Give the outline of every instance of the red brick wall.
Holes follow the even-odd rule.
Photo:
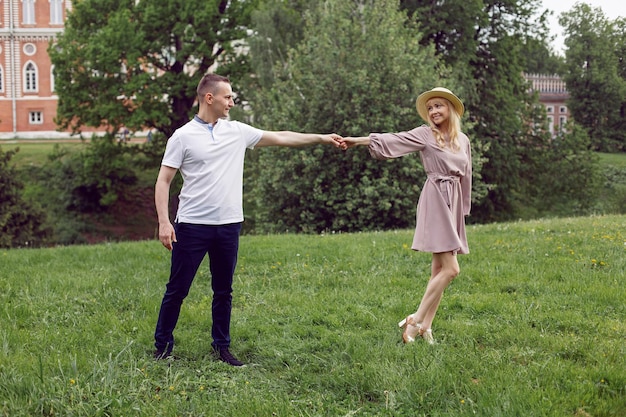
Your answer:
[[[63,23],[51,25],[51,5],[49,0],[36,0],[34,4],[35,24],[24,24],[22,0],[0,0],[0,65],[2,69],[3,90],[0,91],[0,132],[5,137],[13,133],[17,136],[41,132],[51,132],[58,135],[55,120],[58,98],[52,89],[51,62],[47,52],[49,44],[63,28]],[[35,91],[25,91],[24,78],[24,70],[29,62],[33,63],[37,70],[37,87]],[[30,124],[29,116],[31,112],[42,112],[42,124]],[[62,0],[63,17],[61,22],[63,22],[71,5],[70,1]],[[35,53],[27,54],[23,48],[28,44],[34,45]],[[16,64],[12,75],[11,73],[11,47],[15,53],[14,60]],[[13,8],[13,27],[11,31],[9,15],[10,6]]]

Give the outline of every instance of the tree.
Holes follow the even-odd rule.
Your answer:
[[[558,157],[550,143],[551,137],[531,129],[545,122],[545,114],[538,114],[536,110],[537,100],[530,95],[522,73],[530,68],[539,68],[527,54],[532,51],[539,54],[541,45],[545,45],[548,34],[546,22],[548,11],[538,14],[541,3],[536,0],[491,0],[485,1],[449,0],[443,8],[439,3],[422,0],[402,0],[401,5],[406,8],[423,33],[422,45],[434,44],[437,52],[455,72],[465,89],[470,129],[468,133],[472,140],[484,143],[486,161],[482,171],[483,180],[489,188],[487,198],[475,205],[472,211],[472,221],[493,221],[515,219],[528,212],[529,194],[540,192],[535,189],[534,179],[544,180],[540,173],[547,173],[546,165]],[[537,167],[539,175],[528,176],[525,166]],[[569,190],[579,185],[567,178],[562,186]],[[544,155],[534,151],[536,147],[549,153]],[[585,153],[586,149],[580,148],[576,151]],[[573,141],[580,145],[581,141]]]
[[[303,40],[289,52],[288,58],[272,68],[273,86],[253,95],[253,110],[262,105],[272,111],[263,111],[262,128],[277,130],[288,129],[297,131],[336,132],[345,135],[363,135],[372,132],[409,130],[421,123],[415,109],[415,100],[419,92],[432,88],[447,72],[434,57],[432,48],[420,47],[414,28],[408,27],[405,14],[400,12],[395,1],[389,0],[348,2],[341,0],[329,0],[320,3],[305,14]],[[416,154],[387,162],[373,161],[365,149],[356,149],[343,153],[330,147],[318,146],[301,150],[287,149],[263,149],[258,151],[260,174],[253,186],[260,209],[259,231],[273,230],[302,232],[343,231],[401,228],[414,226],[414,211],[420,188],[425,178]]]
[[[250,79],[255,84],[250,88],[270,88],[274,80],[274,66],[287,64],[288,51],[300,42],[303,36],[304,27],[303,23],[304,13],[312,7],[311,1],[305,0],[265,0],[252,14],[252,25],[256,34],[249,39],[250,53],[250,59],[256,76]]]
[[[593,8],[584,3],[578,3],[569,11],[561,14],[559,22],[565,29],[566,58],[568,70],[565,80],[570,94],[568,106],[575,120],[583,126],[591,137],[594,150],[609,152],[626,150],[626,136],[624,132],[626,128],[626,65],[624,61],[626,48],[624,44],[626,37],[624,29],[626,24],[623,18],[612,21],[607,19],[600,8]]]
[[[9,165],[10,160],[19,149],[13,151],[3,152],[0,147],[0,199],[1,203],[0,208],[0,248],[25,247],[36,247],[46,243],[51,230],[45,225],[46,219],[46,213],[39,207],[27,201],[22,197],[23,183],[17,179],[16,170]]]
[[[525,140],[518,145],[524,150],[519,152],[521,156],[519,176],[523,181],[522,194],[517,198],[516,212],[523,218],[531,218],[543,216],[553,216],[584,215],[592,210],[601,189],[600,182],[600,173],[597,156],[589,149],[589,137],[578,124],[571,123],[561,129],[553,136],[549,129],[544,106],[529,99],[532,123],[525,124],[522,134]]]
[[[249,72],[245,54],[241,54],[242,41],[246,38],[250,14],[256,5],[256,0],[85,0],[75,3],[67,18],[65,30],[48,50],[55,69],[55,83],[59,96],[57,122],[61,129],[71,128],[74,133],[80,132],[83,126],[105,126],[111,134],[124,125],[131,130],[149,128],[158,130],[167,137],[190,118],[195,100],[195,89],[201,77],[215,64],[219,63],[218,72],[238,79]]]
[[[521,65],[525,73],[536,74],[556,74],[563,75],[566,71],[565,61],[563,57],[554,52],[547,44],[546,40],[534,38],[527,38],[520,47],[520,51]]]
[[[466,103],[472,128],[468,133],[473,140],[483,142],[487,148],[484,156],[487,160],[482,170],[483,178],[490,190],[486,199],[478,203],[473,210],[472,219],[480,221],[492,221],[516,217],[516,199],[522,192],[523,183],[519,175],[521,158],[519,143],[524,140],[520,133],[528,122],[527,89],[522,76],[521,47],[525,41],[534,37],[545,39],[548,31],[545,22],[545,12],[534,23],[532,19],[539,7],[539,2],[535,0],[520,2],[515,0],[493,1],[480,1],[452,0],[446,3],[445,13],[438,4],[422,0],[400,1],[417,22],[418,27],[424,32],[421,44],[433,43],[437,52],[451,67],[455,68],[468,93]]]
[[[523,194],[525,180],[520,174],[525,149],[523,145],[526,139],[523,133],[525,126],[532,123],[529,117],[529,97],[525,83],[522,78],[522,72],[517,53],[520,43],[515,37],[504,36],[493,42],[488,47],[483,46],[471,63],[480,99],[470,117],[476,122],[471,134],[488,142],[488,149],[485,154],[487,161],[483,169],[483,178],[486,183],[491,185],[487,198],[476,206],[474,218],[483,221],[507,220],[518,216],[519,199]]]
[[[49,157],[49,163],[46,167],[45,174],[48,178],[50,192],[57,196],[61,210],[75,214],[104,212],[109,208],[137,182],[137,177],[130,165],[132,148],[117,142],[106,137],[94,137],[88,145],[80,152],[70,153],[65,149],[56,146],[54,151]]]

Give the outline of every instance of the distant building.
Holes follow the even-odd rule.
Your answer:
[[[570,116],[569,110],[566,103],[569,98],[569,94],[567,90],[565,82],[556,74],[551,75],[535,74],[524,74],[525,78],[532,83],[531,90],[538,92],[539,100],[545,107],[549,124],[550,132],[554,134],[564,128],[565,124],[569,120]]]
[[[69,136],[69,132],[58,132],[54,119],[56,115],[58,99],[55,89],[52,63],[47,51],[50,44],[64,29],[64,23],[68,13],[72,8],[72,0],[0,0],[0,139],[41,137],[50,138]]]

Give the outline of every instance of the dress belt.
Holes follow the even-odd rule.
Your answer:
[[[451,175],[433,174],[428,175],[428,179],[434,182],[438,185],[440,191],[448,207],[451,207],[451,202],[450,197],[453,193],[453,183],[460,183],[460,177]]]

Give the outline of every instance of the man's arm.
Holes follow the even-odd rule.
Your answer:
[[[264,131],[261,139],[255,147],[276,146],[296,147],[314,144],[331,144],[338,148],[341,144],[341,136],[334,134],[321,134],[301,133],[290,131]]]
[[[159,228],[159,239],[165,248],[172,251],[172,243],[176,241],[176,236],[173,227],[169,218],[169,193],[171,183],[178,169],[162,165],[159,172],[155,186],[155,204],[157,213]]]

